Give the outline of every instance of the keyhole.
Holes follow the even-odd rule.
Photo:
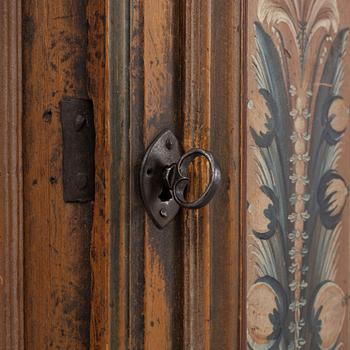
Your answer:
[[[170,201],[171,198],[172,200],[172,195],[170,190],[166,184],[164,184],[162,188],[162,190],[159,196],[159,198],[162,202],[166,202]]]

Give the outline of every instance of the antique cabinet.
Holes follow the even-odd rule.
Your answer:
[[[350,112],[350,58],[347,54],[350,8],[347,0],[35,0],[1,0],[0,5],[0,161],[0,348],[5,350],[78,349],[172,349],[327,350],[350,349],[349,288],[350,245],[349,232],[350,135],[348,128]],[[147,212],[142,197],[140,171],[146,150],[163,130],[171,130],[184,152],[197,148],[211,151],[221,168],[221,185],[209,204],[200,209],[183,209],[165,225],[157,225]],[[189,165],[186,199],[195,201],[214,178],[203,156]],[[155,193],[165,207],[175,191]],[[159,211],[164,220],[170,213]]]

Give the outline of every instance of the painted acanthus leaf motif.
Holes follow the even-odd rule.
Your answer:
[[[258,0],[258,20],[255,24],[256,53],[251,60],[257,84],[256,99],[265,102],[254,111],[254,121],[250,126],[257,172],[257,192],[252,192],[250,228],[254,238],[252,251],[256,264],[256,272],[259,279],[251,288],[248,299],[249,349],[258,350],[337,350],[341,344],[339,337],[343,324],[344,305],[343,300],[345,293],[336,282],[339,248],[342,225],[342,214],[349,197],[350,188],[337,169],[344,137],[350,116],[350,109],[346,100],[342,97],[341,88],[345,73],[344,62],[346,44],[349,32],[347,28],[339,29],[339,12],[336,0]],[[277,300],[286,300],[286,312],[282,312]],[[334,300],[329,295],[337,295]],[[261,123],[256,123],[258,117]]]
[[[283,326],[284,320],[285,322],[287,304],[285,292],[277,280],[269,276],[265,276],[258,279],[254,285],[250,289],[247,296],[249,301],[248,313],[252,315],[259,315],[259,322],[248,323],[248,341],[250,348],[265,350],[277,349],[276,345],[282,336]],[[263,297],[265,302],[261,303],[261,297]]]
[[[255,203],[251,204],[251,211],[254,216],[254,220],[252,220],[252,225],[254,233],[259,239],[269,239],[274,235],[278,225],[278,200],[273,192],[269,187],[265,186],[261,186],[259,193],[256,197]]]
[[[286,23],[296,38],[299,28],[299,24],[298,24],[300,16],[299,1],[297,0],[260,0],[258,4],[258,18],[261,23],[265,22],[269,25],[276,25],[280,23]]]
[[[275,26],[281,23],[287,24],[296,42],[301,60],[303,59],[313,36],[318,30],[323,28],[327,33],[330,31],[337,32],[339,23],[339,13],[336,0],[313,0],[309,1],[303,0],[260,0],[258,4],[258,17],[260,22],[266,22],[268,25]]]
[[[344,293],[339,286],[332,282],[327,281],[320,284],[317,289],[312,305],[312,322],[314,329],[314,336],[312,340],[312,349],[323,349],[327,350],[334,349],[337,344],[338,338],[344,323],[346,312],[346,306],[343,301],[345,297]]]
[[[339,31],[338,30],[339,18],[339,13],[336,0],[312,0],[306,11],[306,15],[304,20],[307,24],[306,25],[306,32],[311,36],[316,33],[319,28],[324,28],[328,33],[331,29],[335,32]]]
[[[335,170],[330,170],[325,173],[321,179],[318,191],[318,202],[320,207],[321,215],[321,220],[324,226],[328,229],[334,229],[340,221],[342,212],[344,208],[349,193],[347,185],[344,180]]]

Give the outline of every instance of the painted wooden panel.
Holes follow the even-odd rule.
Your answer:
[[[247,67],[247,151],[248,161],[246,243],[247,256],[246,315],[247,348],[255,350],[277,349],[282,350],[310,349],[314,350],[349,349],[349,312],[348,308],[349,278],[349,206],[348,202],[350,173],[350,135],[348,130],[350,93],[350,56],[346,54],[350,9],[348,0],[249,0],[247,16],[248,36],[247,59],[250,63]]]

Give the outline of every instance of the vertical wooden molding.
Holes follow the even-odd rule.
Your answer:
[[[184,310],[184,349],[237,349],[239,341],[239,320],[240,252],[239,229],[240,127],[240,1],[229,3],[224,0],[208,0],[196,1],[182,1],[184,22],[183,45],[183,93],[182,97],[184,118],[183,124],[184,148],[198,147],[210,149],[219,159],[223,176],[221,188],[209,206],[196,212],[187,211],[183,221],[184,239],[184,291],[185,295]],[[193,177],[198,180],[193,182],[192,194],[197,195],[203,190],[206,180],[204,176],[206,169],[199,161],[193,168]]]
[[[246,159],[247,145],[247,120],[246,116],[247,110],[247,73],[245,68],[248,46],[247,22],[248,8],[248,2],[241,1],[240,7],[241,16],[240,29],[241,27],[240,40],[240,102],[241,106],[240,111],[240,178],[239,186],[240,190],[240,211],[239,215],[240,221],[239,225],[240,239],[240,268],[239,272],[242,283],[240,285],[240,293],[239,300],[240,304],[239,315],[239,348],[245,348],[247,343],[247,332],[245,331],[247,326],[246,313],[246,280],[247,276],[246,231],[246,208],[247,198],[246,194],[247,184],[247,163]]]
[[[146,148],[162,129],[169,128],[179,136],[181,127],[180,108],[180,83],[178,79],[180,74],[179,49],[179,3],[170,0],[148,1],[109,1],[108,16],[108,70],[109,80],[109,137],[111,152],[110,178],[112,190],[108,199],[110,208],[111,256],[111,299],[113,306],[111,317],[112,332],[111,337],[111,348],[129,349],[158,349],[182,348],[182,246],[180,220],[175,221],[163,230],[158,230],[146,215],[139,193],[138,172]]]
[[[186,150],[196,147],[210,149],[211,89],[211,76],[212,70],[211,63],[212,45],[211,40],[212,32],[211,16],[212,0],[196,1],[183,1],[183,12],[184,44],[183,59],[184,63],[183,82],[183,130],[184,146]],[[185,211],[183,225],[184,239],[184,349],[210,349],[210,308],[211,292],[210,288],[211,266],[211,237],[209,221],[209,207],[196,211]],[[203,176],[206,172],[205,163],[199,161],[193,168],[192,177],[193,183],[191,196],[198,197],[205,186],[206,180]]]
[[[91,275],[92,284],[91,289],[90,343],[90,349],[110,349],[110,312],[111,308],[110,295],[110,268],[111,264],[110,253],[110,242],[111,236],[109,231],[110,213],[107,199],[111,189],[109,168],[110,156],[108,125],[109,110],[108,105],[108,69],[106,65],[107,55],[107,33],[106,16],[108,8],[106,0],[88,0],[86,11],[87,20],[89,24],[88,29],[87,58],[87,72],[89,80],[89,97],[93,100],[94,112],[94,122],[96,134],[95,165],[96,180],[90,253]]]
[[[0,306],[1,310],[0,317],[0,349],[13,350],[23,349],[23,279],[22,240],[23,236],[22,173],[22,80],[21,29],[21,0],[1,0],[0,5],[0,108],[0,191],[1,195],[0,204]]]
[[[240,84],[240,1],[228,4],[226,0],[183,1],[173,2],[168,0],[121,2],[109,0],[108,19],[108,65],[109,145],[111,152],[110,182],[112,190],[108,199],[110,212],[111,256],[111,348],[178,349],[237,349],[239,340],[239,294],[240,278],[239,208]],[[183,218],[161,231],[156,229],[145,214],[138,192],[137,173],[144,151],[159,131],[165,128],[171,128],[182,140],[185,149],[200,147],[211,150],[220,157],[224,178],[220,192],[210,206],[199,211],[184,211]],[[194,176],[205,173],[206,165],[198,161],[193,170]],[[196,181],[192,195],[198,195],[206,181],[205,176],[200,182]]]
[[[128,135],[129,129],[130,98],[129,93],[130,28],[130,6],[129,1],[125,0],[120,1],[108,0],[106,13],[107,17],[106,27],[107,37],[107,63],[108,78],[106,100],[109,117],[106,121],[109,125],[107,130],[111,157],[108,180],[115,190],[110,191],[107,200],[108,209],[110,220],[109,224],[110,240],[110,306],[110,349],[118,349],[125,350],[129,348],[129,334],[135,330],[130,326],[129,302],[130,304],[129,245],[129,202],[130,198],[128,177],[129,169],[128,157],[129,149],[129,139]]]

